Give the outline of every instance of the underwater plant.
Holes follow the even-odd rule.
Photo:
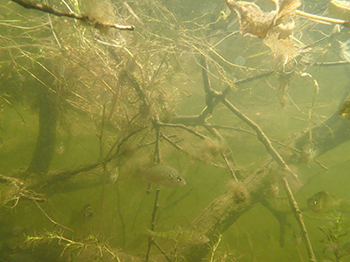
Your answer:
[[[324,248],[323,253],[326,257],[332,261],[340,262],[341,261],[345,261],[341,258],[350,256],[348,245],[349,247],[349,242],[344,243],[344,239],[348,234],[348,224],[344,221],[344,217],[342,213],[333,213],[332,216],[331,226],[327,227],[318,227],[323,232],[326,237],[325,244],[326,247]],[[334,255],[331,258],[328,254]]]

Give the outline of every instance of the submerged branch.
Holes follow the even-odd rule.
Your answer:
[[[316,15],[305,12],[300,10],[296,10],[296,14],[304,18],[306,18],[315,21],[324,23],[324,22],[328,23],[337,24],[341,25],[345,27],[350,27],[349,21],[347,21],[340,19],[332,18],[321,16]]]
[[[159,197],[160,191],[161,190],[157,189],[155,199],[152,215],[151,225],[150,230],[153,231],[154,231],[156,218],[158,209],[159,207]],[[154,243],[153,237],[151,236],[149,236],[148,239],[148,245],[145,262],[148,262],[151,249],[151,248]]]
[[[46,200],[44,195],[36,192],[33,190],[28,190],[27,188],[27,184],[22,180],[17,178],[5,176],[1,174],[0,175],[0,183],[6,183],[8,188],[7,190],[2,190],[0,197],[0,204],[8,207],[9,203],[13,202],[14,204],[10,206],[12,208],[16,206],[21,198],[23,198],[29,200],[41,202],[45,202]]]
[[[211,88],[211,84],[208,73],[206,72],[209,70],[207,61],[204,56],[201,56],[200,65],[201,65],[202,73],[203,83],[205,94],[205,98],[207,107],[210,113],[212,113],[213,109],[213,107],[212,102],[214,97],[213,97]]]
[[[46,89],[40,89],[37,93],[37,101],[39,109],[39,132],[37,140],[36,148],[33,154],[31,162],[26,172],[28,174],[33,173],[37,174],[44,175],[49,171],[51,162],[54,154],[56,140],[58,113],[57,97],[55,93],[50,92]]]
[[[257,134],[258,139],[263,143],[268,152],[281,168],[289,174],[293,175],[294,178],[301,184],[296,174],[292,171],[279,154],[273,147],[270,141],[258,125],[242,113],[236,108],[225,98],[223,98],[222,102],[226,107],[243,121],[249,125]],[[289,186],[286,176],[283,176],[282,178],[285,189],[292,209],[296,219],[298,222],[304,237],[310,261],[316,261],[313,251],[306,228],[303,219],[302,214],[300,210],[292,192]]]
[[[33,9],[41,11],[47,13],[52,14],[59,17],[63,16],[67,17],[72,18],[86,22],[89,22],[93,27],[97,28],[110,27],[115,28],[121,30],[134,30],[134,26],[132,25],[122,25],[107,23],[100,21],[99,21],[88,15],[84,14],[78,14],[74,12],[64,12],[50,6],[43,4],[35,3],[31,1],[25,0],[10,0],[22,6],[27,9]]]
[[[293,212],[296,219],[302,232],[305,243],[309,257],[309,261],[315,262],[316,260],[313,250],[307,230],[305,225],[303,219],[302,213],[298,206],[293,194],[289,186],[289,184],[285,176],[282,178],[283,184],[287,193],[288,199]]]
[[[200,138],[201,139],[207,139],[205,138],[207,137],[202,134],[196,131],[189,128],[185,125],[181,124],[173,124],[163,123],[159,123],[160,126],[169,127],[178,128],[183,129],[196,136]]]
[[[281,167],[294,177],[299,184],[301,184],[298,177],[289,167],[285,162],[280,155],[274,148],[271,143],[271,142],[259,126],[246,116],[242,113],[227,100],[228,99],[222,98],[222,102],[226,107],[243,121],[251,127],[256,133],[258,138],[263,144],[268,152],[272,157],[278,164]]]

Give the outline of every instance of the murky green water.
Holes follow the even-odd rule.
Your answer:
[[[13,1],[1,4],[0,23],[0,261],[12,262],[37,261],[261,261],[350,261],[349,209],[338,206],[317,214],[308,208],[307,200],[323,190],[336,201],[349,201],[349,147],[350,121],[336,114],[349,92],[349,64],[340,62],[347,57],[348,29],[331,24],[318,23],[294,14],[295,8],[286,11],[290,16],[272,20],[261,28],[268,31],[263,37],[251,23],[249,33],[260,37],[241,36],[236,12],[228,18],[229,9],[225,1],[89,1],[56,1],[44,2],[55,9],[50,12],[75,12],[75,19],[47,14],[38,10],[26,9]],[[299,9],[315,14],[328,16],[325,2],[302,2]],[[300,151],[308,142],[315,151],[307,161],[302,161]],[[259,1],[255,3],[266,12],[276,9],[271,2]],[[253,12],[250,4],[227,2],[238,10],[242,6]],[[116,29],[115,25],[135,25],[134,31]],[[295,199],[294,208],[291,202],[293,197],[287,194],[289,187]],[[88,16],[80,22],[80,11]],[[33,9],[42,9],[43,5],[35,5]]]

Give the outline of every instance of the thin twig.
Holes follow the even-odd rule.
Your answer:
[[[103,104],[102,119],[100,134],[98,136],[99,141],[100,155],[101,159],[103,156],[103,137],[105,124],[106,106],[104,105]]]
[[[61,47],[61,45],[54,30],[50,15],[48,14],[47,14],[51,30],[53,35],[56,42],[59,47],[60,49]]]
[[[143,130],[147,128],[147,126],[144,126],[132,132],[124,138],[119,142],[119,138],[120,139],[119,137],[115,143],[114,143],[106,157],[106,159],[110,159],[111,158],[110,155],[115,147],[117,147],[116,152],[111,156],[116,156],[119,152],[122,147],[127,141],[129,139],[134,135]]]
[[[221,153],[222,157],[223,157],[228,168],[231,174],[235,180],[235,181],[239,181],[238,180],[235,174],[234,170],[231,166],[225,154],[223,153]]]
[[[282,178],[283,184],[284,186],[288,196],[289,201],[296,219],[298,222],[305,241],[306,246],[309,256],[309,260],[313,262],[317,261],[314,254],[313,250],[308,233],[305,225],[303,219],[302,213],[298,206],[293,194],[289,186],[289,184],[285,176]]]
[[[210,262],[214,262],[214,259],[215,253],[222,239],[222,235],[220,233],[218,239],[216,242],[212,247],[211,258],[210,257]]]
[[[209,76],[207,73],[207,71],[209,71],[207,60],[205,57],[206,56],[201,56],[200,65],[201,65],[204,91],[205,91],[205,96],[206,104],[210,112],[212,112],[213,108],[212,101],[214,98],[211,93],[211,84]]]
[[[300,10],[296,10],[296,12],[295,13],[300,16],[305,18],[310,19],[317,22],[325,22],[329,23],[338,24],[343,26],[348,27],[350,26],[349,21],[347,21],[340,19],[325,17],[312,14]]]
[[[152,240],[154,245],[156,246],[161,253],[167,260],[168,262],[172,262],[172,260],[168,257],[164,251],[156,242],[157,241]]]
[[[153,161],[156,163],[160,163],[161,162],[160,151],[160,139],[161,135],[159,121],[155,120],[152,121],[156,132],[156,141],[155,146],[154,157]]]
[[[316,163],[323,168],[323,169],[328,171],[330,169],[328,167],[324,165],[320,162],[318,160],[314,159],[315,164]]]
[[[154,206],[152,216],[151,227],[151,231],[154,231],[155,225],[156,216],[159,205],[158,206],[159,200],[160,191],[158,188],[156,191],[156,194]],[[151,248],[154,243],[152,236],[149,236],[148,241],[148,247],[146,255],[145,262],[148,262]]]
[[[243,121],[249,125],[256,133],[257,134],[257,138],[262,142],[268,152],[278,164],[294,177],[299,184],[302,184],[299,180],[298,176],[292,171],[272,145],[270,140],[269,139],[257,124],[250,119],[241,112],[235,107],[225,98],[224,99],[223,97],[222,102],[226,107]]]
[[[163,123],[159,123],[160,126],[168,127],[179,128],[183,129],[193,134],[202,139],[206,139],[207,137],[204,135],[198,132],[193,130],[182,124],[177,124]]]
[[[256,133],[252,131],[244,129],[237,127],[225,126],[219,125],[215,125],[205,124],[204,127],[209,128],[223,129],[234,130],[239,132],[243,132],[251,135],[256,136]],[[292,150],[298,153],[302,152],[298,149],[289,145],[283,143],[275,139],[271,138],[269,138],[271,142],[273,142],[281,146]]]
[[[290,174],[301,184],[299,180],[297,175],[292,171],[279,154],[273,147],[269,139],[263,132],[259,126],[246,116],[242,113],[235,107],[225,98],[223,98],[222,102],[226,107],[243,121],[249,125],[257,134],[258,139],[263,143],[268,152],[272,157],[278,164],[280,166],[286,171]],[[291,190],[288,183],[287,179],[284,175],[282,178],[285,189],[291,206],[296,218],[303,233],[310,261],[316,261],[308,235],[303,219],[302,214],[299,208]]]
[[[171,145],[183,153],[189,155],[194,156],[192,155],[188,152],[186,151],[180,146],[176,143],[174,142],[168,137],[163,134],[161,134],[162,138],[163,138]]]
[[[37,202],[36,200],[33,200],[37,206],[48,219],[54,224],[64,229],[66,229],[72,232],[73,232],[75,231],[71,229],[53,220],[43,209]]]

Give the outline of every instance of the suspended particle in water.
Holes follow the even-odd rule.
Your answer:
[[[241,66],[243,66],[244,65],[246,60],[245,59],[243,56],[238,56],[235,60],[235,64]]]

